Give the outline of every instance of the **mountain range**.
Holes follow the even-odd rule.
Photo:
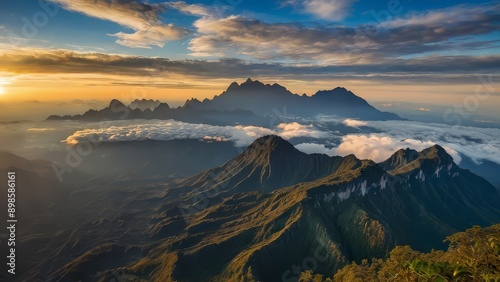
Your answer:
[[[18,216],[23,217],[37,213],[41,210],[57,201],[63,195],[68,191],[63,188],[74,183],[67,181],[63,183],[58,181],[50,162],[41,159],[33,160],[28,160],[11,153],[0,151],[0,171],[3,175],[7,175],[7,172],[12,171],[16,172],[18,185],[26,188],[17,190],[17,195],[18,199],[22,199],[24,204],[24,208],[18,210]],[[83,179],[81,174],[75,173],[71,180],[77,182]]]
[[[283,111],[284,107],[290,115],[305,117],[313,117],[319,114],[332,115],[349,118],[357,118],[367,120],[400,120],[401,118],[394,114],[377,110],[365,100],[342,87],[338,87],[331,90],[319,91],[311,96],[294,94],[279,84],[263,84],[262,82],[248,78],[244,83],[240,84],[233,82],[226,91],[212,99],[205,99],[202,101],[195,99],[188,100],[185,104],[197,109],[208,110],[226,110],[239,109],[248,110],[261,115],[270,115],[277,111]]]
[[[388,159],[380,163],[357,159],[353,154],[344,157],[302,153],[287,141],[277,136],[265,136],[256,140],[240,154],[221,165],[185,179],[167,183],[153,194],[141,197],[141,202],[127,202],[132,207],[147,207],[151,212],[147,222],[147,240],[122,242],[116,241],[103,243],[86,252],[59,269],[55,274],[58,281],[81,279],[106,281],[116,278],[117,273],[126,281],[231,281],[287,281],[296,266],[303,269],[305,264],[321,273],[329,275],[350,262],[375,257],[385,257],[394,246],[410,244],[415,249],[424,251],[444,247],[442,240],[448,235],[476,224],[489,225],[500,221],[500,197],[497,190],[484,179],[456,165],[450,155],[438,144],[419,152],[409,149],[397,151]]]
[[[264,84],[258,81],[254,81],[250,79],[241,84],[234,82],[221,94],[211,99],[200,101],[196,99],[187,100],[183,107],[171,108],[168,104],[153,100],[135,100],[128,106],[117,100],[112,100],[107,108],[99,110],[90,110],[81,115],[69,116],[50,115],[47,120],[83,120],[92,121],[130,119],[173,119],[186,122],[201,123],[216,125],[234,125],[238,124],[249,125],[269,126],[269,117],[286,114],[298,117],[313,117],[319,114],[333,115],[346,118],[358,118],[366,120],[401,120],[402,118],[393,113],[381,112],[372,106],[365,100],[344,88],[338,87],[332,90],[318,92],[311,96],[294,94],[279,84]]]
[[[158,100],[146,99],[142,98],[144,99],[136,99],[131,103],[130,103],[128,107],[132,109],[136,109],[137,108],[141,110],[142,111],[144,111],[148,109],[153,110],[161,104],[162,103]]]

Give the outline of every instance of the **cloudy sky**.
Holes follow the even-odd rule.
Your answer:
[[[278,82],[296,93],[314,94],[316,90],[343,86],[369,101],[406,102],[445,104],[462,103],[486,83],[493,95],[481,103],[479,110],[493,111],[500,106],[500,98],[497,94],[500,78],[500,4],[496,1],[422,1],[400,0],[372,1],[362,0],[255,0],[185,1],[93,0],[66,0],[28,1],[3,0],[0,12],[0,103],[19,101],[105,100],[116,98],[127,100],[136,97],[154,98],[175,103],[193,97],[200,99],[218,94],[233,81],[241,81],[249,77],[271,83]]]

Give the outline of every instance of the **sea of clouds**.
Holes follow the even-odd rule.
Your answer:
[[[245,147],[261,136],[274,134],[291,141],[300,150],[307,153],[321,153],[329,155],[342,155],[354,154],[360,159],[371,159],[378,162],[386,159],[399,149],[409,148],[420,150],[436,144],[442,145],[454,159],[456,163],[460,163],[465,155],[477,164],[485,160],[500,164],[500,128],[481,128],[465,126],[452,126],[436,123],[427,123],[411,121],[367,121],[321,116],[314,120],[295,122],[283,122],[272,128],[239,125],[233,126],[219,126],[189,123],[172,120],[130,120],[98,122],[51,122],[0,124],[5,135],[0,150],[12,150],[16,145],[18,150],[34,147],[60,148],[69,145],[73,145],[91,140],[101,142],[138,141],[149,139],[158,140],[194,139],[213,141],[232,141],[238,147]],[[344,131],[341,126],[348,129]]]
[[[341,141],[335,147],[315,142],[297,144],[297,148],[308,153],[322,153],[330,155],[340,155],[355,154],[358,158],[369,159],[379,162],[386,159],[399,149],[410,148],[417,150],[421,150],[436,144],[441,145],[454,159],[455,163],[460,163],[463,156],[467,156],[478,165],[483,160],[487,160],[500,164],[500,128],[481,128],[466,126],[452,126],[436,123],[427,123],[411,121],[365,121],[348,119],[341,121],[348,126],[358,128],[360,132],[354,134],[350,133],[341,137]],[[320,121],[328,123],[335,123],[340,121],[330,117],[321,117]]]
[[[259,137],[272,134],[279,135],[286,139],[290,139],[303,137],[313,141],[296,144],[297,148],[307,153],[323,153],[329,155],[342,155],[355,154],[358,158],[371,159],[378,162],[386,159],[398,149],[407,148],[421,150],[436,144],[442,145],[458,164],[462,161],[462,156],[466,156],[479,164],[483,160],[488,160],[500,164],[500,128],[480,128],[465,126],[454,127],[444,124],[409,121],[366,121],[322,116],[308,124],[303,124],[295,122],[282,123],[271,129],[257,126],[216,126],[201,124],[194,124],[171,120],[165,121],[158,120],[148,121],[111,121],[106,123],[100,128],[92,128],[76,131],[63,141],[69,144],[75,144],[91,137],[101,142],[110,142],[152,139],[159,140],[188,139],[205,139],[228,140],[233,141],[237,147],[247,146]],[[326,129],[325,124],[342,124],[355,129],[360,132],[345,134],[338,131],[330,131]]]
[[[273,129],[255,126],[245,126],[241,125],[231,126],[218,126],[203,124],[195,124],[172,120],[152,120],[128,121],[112,121],[104,123],[102,127],[98,128],[89,128],[75,132],[63,141],[68,144],[75,144],[86,141],[110,142],[129,141],[137,141],[149,139],[158,140],[193,139],[218,140],[226,140],[233,141],[236,146],[241,147],[250,145],[256,139],[262,136],[269,135],[279,135],[286,139],[298,137],[307,137],[321,139],[328,138],[329,134],[328,132],[321,131],[311,124],[307,125],[300,124],[296,122],[279,124]]]

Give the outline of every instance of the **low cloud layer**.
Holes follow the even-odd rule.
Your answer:
[[[322,153],[330,155],[342,155],[355,154],[358,158],[369,159],[379,162],[388,158],[399,149],[409,148],[420,150],[438,144],[444,147],[457,163],[461,162],[462,156],[466,156],[478,164],[485,160],[500,164],[500,128],[480,128],[464,126],[456,127],[442,124],[407,121],[365,121],[366,125],[380,133],[371,133],[364,131],[358,134],[350,134],[342,137],[339,143],[334,146],[317,143],[305,143],[297,145],[297,148],[307,153]],[[334,118],[322,117],[323,122],[333,122]],[[344,121],[336,121],[340,123]]]
[[[0,124],[6,134],[0,149],[24,152],[34,147],[64,151],[64,144],[76,144],[87,141],[108,142],[129,141],[151,139],[162,140],[185,139],[201,139],[213,141],[232,141],[236,146],[245,147],[261,136],[275,134],[296,142],[301,139],[296,148],[307,153],[319,153],[344,156],[352,153],[361,159],[371,159],[377,162],[387,159],[397,150],[407,148],[419,150],[438,144],[444,147],[457,164],[467,157],[479,164],[486,160],[500,165],[500,128],[452,127],[447,125],[406,121],[366,121],[367,127],[358,128],[359,133],[350,133],[344,136],[341,132],[326,130],[324,125],[330,123],[343,124],[345,120],[325,117],[316,125],[305,125],[293,122],[280,124],[271,129],[254,126],[215,126],[200,124],[193,124],[169,120],[135,120],[96,122],[91,123],[70,121],[56,122],[21,123],[17,122]],[[57,142],[64,139],[63,143]]]
[[[413,139],[398,140],[381,134],[372,134],[368,135],[348,135],[342,138],[340,145],[338,147],[329,149],[325,145],[310,143],[303,143],[296,146],[299,150],[308,153],[319,153],[326,154],[331,156],[336,155],[345,156],[350,154],[354,154],[361,159],[369,159],[377,162],[381,162],[387,159],[399,149],[411,148],[420,151],[436,144],[435,142],[429,141],[421,141]],[[453,158],[458,165],[462,159],[458,152],[448,146],[444,146],[444,148]]]
[[[364,121],[352,119],[346,119],[343,121],[345,125],[356,128],[361,126],[365,126],[368,124]]]
[[[220,140],[227,140],[232,141],[239,147],[250,145],[254,140],[262,136],[269,135],[279,135],[286,139],[299,137],[322,138],[328,138],[328,133],[320,131],[311,125],[302,125],[295,122],[286,124],[278,124],[275,129],[271,129],[254,126],[215,126],[203,124],[194,124],[170,120],[168,121],[142,121],[138,122],[120,121],[107,122],[103,123],[101,128],[88,129],[77,131],[63,141],[73,145],[82,142],[105,142],[138,141],[147,139],[160,140],[191,139]]]
[[[290,123],[282,123],[271,129],[255,126],[216,126],[201,124],[193,124],[171,120],[165,121],[154,120],[146,121],[140,121],[113,121],[102,123],[99,127],[95,125],[83,130],[76,131],[63,141],[68,144],[75,144],[86,141],[111,142],[141,140],[149,139],[160,140],[189,139],[226,140],[233,141],[238,147],[247,146],[261,136],[273,134],[288,139],[304,137],[313,139],[318,141],[299,144],[295,147],[307,153],[323,153],[329,155],[342,155],[354,154],[360,159],[370,159],[379,162],[388,158],[397,150],[407,148],[421,150],[437,144],[442,145],[458,164],[465,155],[478,164],[487,159],[500,165],[500,129],[493,128],[453,127],[447,125],[406,121],[371,121],[347,120],[352,125],[366,125],[366,128],[360,129],[360,133],[343,135],[339,132],[329,132],[313,125],[305,125],[294,122]],[[334,118],[325,117],[322,122],[333,123]],[[346,121],[337,119],[336,123],[345,123]]]
[[[431,110],[429,108],[425,108],[421,107],[419,108],[415,108],[415,110],[426,112],[429,112]]]
[[[480,128],[465,126],[453,127],[448,125],[432,123],[426,123],[402,121],[388,121],[386,122],[376,121],[374,122],[368,122],[369,125],[381,130],[387,135],[399,140],[406,138],[411,138],[423,141],[430,141],[450,148],[465,156],[471,158],[474,162],[479,163],[483,160],[488,160],[500,164],[500,129],[496,128]]]

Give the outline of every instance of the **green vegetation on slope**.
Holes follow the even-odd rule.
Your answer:
[[[325,278],[320,274],[314,274],[308,271],[302,273],[299,281],[303,282],[334,281],[424,281],[500,281],[500,223],[486,228],[475,226],[465,231],[447,237],[445,241],[449,242],[449,247],[447,251],[433,251],[429,253],[422,253],[414,250],[407,246],[399,246],[393,249],[386,260],[378,259],[372,259],[371,263],[364,259],[360,264],[353,263],[344,267],[336,273],[334,277]]]

